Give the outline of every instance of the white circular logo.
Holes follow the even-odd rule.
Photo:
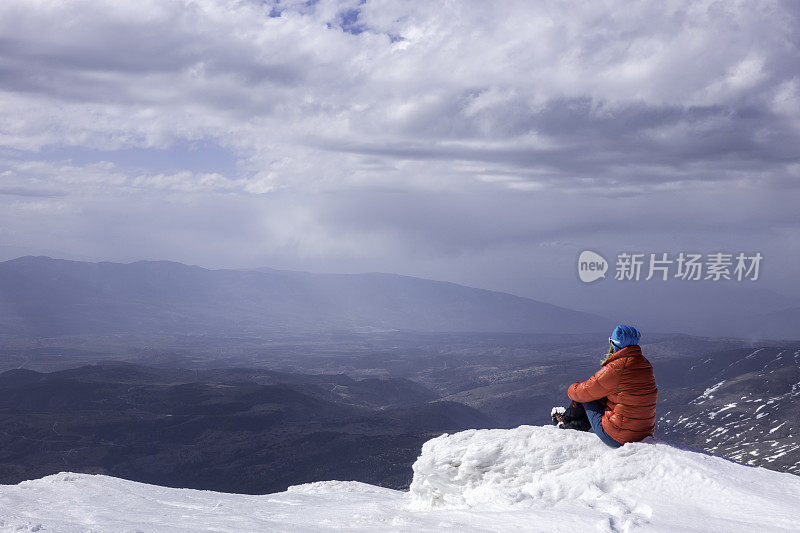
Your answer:
[[[582,282],[589,283],[605,277],[608,267],[608,262],[599,254],[590,250],[586,250],[580,253],[578,260],[578,273]]]

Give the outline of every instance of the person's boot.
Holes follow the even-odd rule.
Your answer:
[[[573,401],[570,407],[567,408],[559,417],[561,424],[558,426],[566,429],[572,429],[580,431],[591,431],[591,425],[585,410],[581,404]]]

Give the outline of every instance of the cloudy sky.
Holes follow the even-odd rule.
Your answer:
[[[619,252],[760,252],[764,255],[761,288],[800,295],[796,274],[800,256],[800,10],[795,2],[655,2],[405,1],[221,1],[210,0],[96,1],[5,0],[0,3],[0,259],[31,253],[88,260],[166,259],[212,267],[270,267],[335,272],[387,271],[495,288],[559,303],[572,303],[581,289],[574,267],[578,253],[587,247],[610,257]]]

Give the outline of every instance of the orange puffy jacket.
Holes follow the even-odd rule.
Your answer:
[[[600,369],[592,377],[581,383],[573,383],[568,389],[568,396],[574,401],[583,403],[605,398],[606,407],[602,420],[602,425],[607,434],[620,443],[633,442],[638,441],[654,433],[657,388],[651,364],[642,354],[640,346],[632,345],[621,349],[604,360]]]

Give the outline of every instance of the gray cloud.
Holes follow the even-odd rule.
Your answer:
[[[164,258],[217,266],[267,265],[318,270],[390,270],[536,294],[573,283],[572,272],[564,273],[579,247],[661,249],[734,247],[769,251],[774,258],[772,286],[797,285],[791,274],[798,258],[796,205],[800,199],[800,49],[798,12],[791,2],[657,2],[609,4],[511,1],[454,3],[370,1],[269,2],[157,1],[131,4],[91,1],[42,5],[20,0],[0,4],[0,154],[0,206],[0,245],[63,249],[77,256],[113,259]],[[530,283],[531,272],[548,283]]]

